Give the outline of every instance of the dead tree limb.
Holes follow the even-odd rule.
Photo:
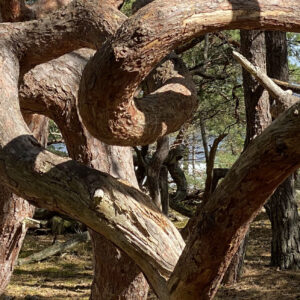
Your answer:
[[[61,242],[57,242],[53,245],[45,249],[31,255],[24,258],[19,258],[17,262],[17,265],[22,265],[34,263],[44,260],[49,257],[55,255],[59,253],[62,253],[73,248],[78,245],[78,244],[87,242],[89,238],[89,235],[87,231],[80,234],[78,234],[74,237],[62,243]]]
[[[271,109],[272,116],[275,118],[281,113],[287,109],[295,103],[299,101],[299,97],[293,96],[291,91],[285,91],[280,88],[272,79],[268,77],[266,73],[262,72],[259,67],[257,67],[250,63],[244,56],[237,52],[233,50],[233,55],[236,60],[249,72],[253,75],[268,92],[275,98],[276,104]]]

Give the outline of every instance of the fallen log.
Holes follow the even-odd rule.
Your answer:
[[[87,231],[84,232],[79,234],[63,243],[57,242],[53,245],[36,253],[35,253],[24,258],[19,258],[17,262],[17,265],[23,265],[38,262],[43,260],[58,253],[60,253],[73,248],[77,245],[84,242],[88,241],[89,237],[89,235]]]

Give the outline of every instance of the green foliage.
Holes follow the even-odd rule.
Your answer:
[[[132,13],[132,4],[136,1],[134,0],[126,0],[123,5],[121,9],[121,10],[126,16],[130,16]]]
[[[290,80],[292,82],[300,84],[300,62],[299,64],[300,58],[300,34],[298,33],[287,33],[288,49],[289,60]]]
[[[47,150],[57,155],[64,157],[68,157],[68,153],[66,151],[62,151],[57,149],[52,145],[51,145],[47,147]]]
[[[193,77],[198,89],[199,103],[199,109],[193,121],[195,128],[199,128],[200,116],[205,121],[208,137],[213,138],[224,132],[228,132],[234,135],[239,135],[238,140],[241,140],[245,125],[245,112],[243,96],[241,68],[234,60],[231,53],[231,46],[214,35],[210,35],[207,54],[207,58],[204,57],[204,41],[183,55],[183,59],[191,70],[199,69],[202,74],[208,77],[197,75]],[[237,39],[238,35],[237,31],[229,31],[224,34],[226,39]]]
[[[204,155],[198,155],[201,151],[203,152],[200,129],[200,119],[204,123],[208,144],[211,146],[215,138],[224,133],[228,133],[227,137],[220,143],[216,158],[215,167],[221,167],[226,168],[231,166],[242,151],[244,142],[246,125],[242,81],[241,66],[232,58],[232,46],[226,41],[239,41],[239,31],[234,30],[223,32],[221,38],[210,33],[208,40],[208,44],[204,41],[184,53],[182,57],[190,70],[195,73],[195,70],[200,70],[199,74],[192,76],[197,86],[199,101],[199,108],[193,120],[188,133],[189,151],[192,151],[192,135],[196,136],[196,163],[198,166],[192,175],[190,170],[185,172],[189,184],[199,189],[199,185],[204,185],[205,175],[205,170],[203,167],[205,160]]]
[[[47,146],[47,150],[48,150],[53,153],[63,157],[68,157],[68,153],[66,152],[64,143],[62,143],[62,136],[57,126],[53,120],[49,120],[49,126],[48,143],[51,145]],[[56,147],[54,146],[55,144],[56,146]]]
[[[49,120],[49,130],[48,141],[51,143],[57,141],[59,139],[61,139],[61,134],[58,128],[58,127],[53,120]]]

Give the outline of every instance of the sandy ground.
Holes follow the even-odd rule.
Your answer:
[[[43,262],[20,267],[16,267],[11,283],[7,289],[7,299],[25,299],[29,300],[48,299],[88,299],[90,286],[92,278],[91,245],[85,244],[78,247],[73,250],[58,256],[53,257]],[[271,232],[270,224],[267,219],[266,215],[263,213],[256,218],[251,227],[249,244],[246,255],[244,274],[240,283],[230,286],[222,286],[219,291],[216,297],[217,300],[245,299],[284,300],[300,300],[300,271],[281,271],[269,266],[270,256],[270,246]],[[38,236],[28,235],[21,256],[23,257],[44,248],[52,242],[52,236]],[[72,236],[68,235],[59,239],[66,240]]]

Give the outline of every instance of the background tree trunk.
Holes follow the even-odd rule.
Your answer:
[[[295,176],[291,175],[286,181],[279,186],[266,205],[266,209],[271,222],[272,228],[271,261],[271,265],[278,267],[281,269],[300,269],[300,222],[297,205],[295,197]],[[288,59],[287,43],[286,38],[286,33],[282,32],[266,32],[267,66],[267,72],[269,77],[288,82],[289,78]]]
[[[247,125],[245,142],[244,147],[245,148],[251,143],[254,138],[261,134],[264,129],[272,122],[271,118],[268,92],[255,80],[253,78],[250,73],[243,69],[243,83]],[[241,30],[241,52],[250,62],[259,67],[264,71],[266,71],[266,61],[265,38],[264,32],[252,30],[252,31]],[[248,233],[233,258],[225,276],[224,277],[223,282],[232,284],[238,281],[241,277],[244,260]]]

